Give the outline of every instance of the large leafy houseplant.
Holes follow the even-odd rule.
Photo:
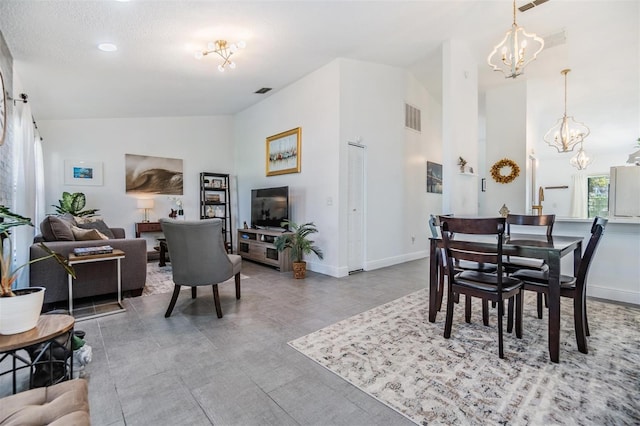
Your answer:
[[[75,272],[65,257],[53,251],[43,243],[38,244],[47,253],[47,255],[30,261],[22,265],[12,268],[11,262],[12,244],[9,235],[9,229],[20,226],[33,226],[31,219],[19,215],[12,212],[5,206],[0,206],[0,297],[8,297],[15,296],[12,287],[22,269],[30,264],[52,258],[56,260],[65,270],[69,274],[75,278]],[[8,243],[8,249],[6,255],[4,244],[5,239]]]
[[[86,205],[86,198],[85,194],[80,192],[74,193],[70,193],[65,191],[62,195],[62,199],[59,200],[59,205],[51,205],[56,208],[56,213],[61,215],[67,213],[77,217],[94,216],[99,209],[91,209],[83,210]]]
[[[323,252],[318,246],[314,245],[314,241],[309,239],[310,235],[318,232],[315,224],[311,222],[299,225],[291,221],[286,220],[281,223],[281,226],[291,231],[278,236],[273,243],[279,252],[290,249],[290,256],[294,264],[294,276],[297,278],[304,278],[304,272],[307,266],[303,260],[304,255],[314,253],[318,258],[323,259]]]

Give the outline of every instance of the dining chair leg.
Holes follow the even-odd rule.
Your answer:
[[[538,319],[542,319],[543,318],[542,305],[542,299],[543,295],[542,293],[538,293],[537,296],[537,311]]]
[[[485,326],[489,326],[489,309],[488,302],[485,298],[482,301],[482,313],[483,323]]]
[[[437,309],[438,313],[441,310],[444,292],[444,282],[445,270],[443,267],[439,267],[439,273],[438,271],[439,276],[437,298]]]
[[[471,320],[471,307],[472,297],[469,295],[465,295],[465,322],[470,324]]]
[[[217,315],[218,318],[222,318],[223,316],[221,308],[218,290],[218,286],[219,285],[216,284],[212,285],[213,290],[214,302]]]
[[[454,295],[454,301],[457,305],[459,303],[459,299],[460,295],[457,293],[455,294]]]
[[[174,289],[170,303],[168,308],[165,314],[165,318],[171,317],[170,316],[175,305],[179,294],[181,286],[179,285],[174,285]]]
[[[514,304],[514,300],[513,297],[512,297],[508,299],[507,318],[507,332],[512,334],[513,326]]]
[[[197,296],[197,288],[196,286],[192,286],[191,293],[192,299],[195,299]]]
[[[447,304],[445,324],[444,337],[448,339],[451,335],[453,315],[454,300],[453,299],[453,293],[450,288],[450,283],[448,286],[449,288],[447,300]]]
[[[588,316],[587,314],[586,303],[584,307],[583,306],[584,316],[584,322],[585,332],[586,336],[590,336],[590,333],[588,323]]]
[[[517,338],[522,338],[522,326],[523,304],[523,290],[516,294],[516,304],[515,311],[516,309],[515,318],[515,332]]]
[[[498,302],[498,328],[499,358],[504,358],[503,345],[503,326],[504,306],[503,301],[499,301],[501,302]]]
[[[236,299],[240,299],[241,297],[241,288],[240,273],[237,273],[235,276],[236,297]]]
[[[573,299],[574,305],[574,324],[577,344],[578,348],[581,353],[588,353],[588,348],[586,340],[586,333],[584,325],[585,321],[585,312],[583,308],[583,303],[578,296]]]

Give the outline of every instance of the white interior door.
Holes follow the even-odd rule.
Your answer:
[[[349,272],[360,271],[364,269],[364,202],[365,162],[365,150],[364,146],[353,143],[349,143],[348,152],[348,259],[348,268]]]

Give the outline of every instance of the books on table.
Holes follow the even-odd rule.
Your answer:
[[[113,248],[109,245],[105,245],[101,246],[87,247],[74,248],[73,251],[74,255],[79,256],[84,256],[102,254],[108,254],[113,253]]]

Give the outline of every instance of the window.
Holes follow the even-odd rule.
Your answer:
[[[608,210],[609,177],[609,175],[601,175],[599,176],[591,176],[587,178],[587,194],[588,218],[592,218],[596,216],[607,216]]]

